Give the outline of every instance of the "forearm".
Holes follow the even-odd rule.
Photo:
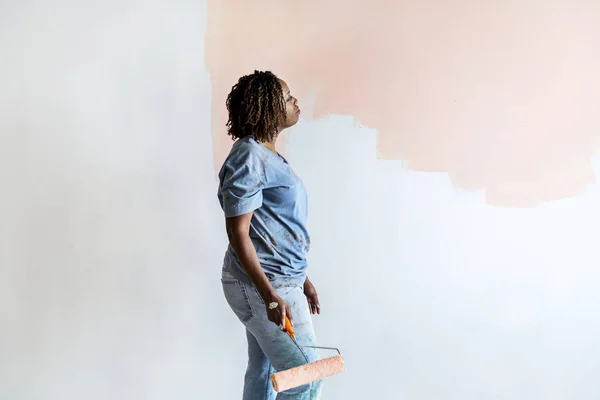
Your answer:
[[[248,233],[229,233],[229,239],[230,243],[242,265],[255,285],[264,301],[267,303],[272,301],[276,295],[276,293],[269,281],[261,266],[254,246]]]

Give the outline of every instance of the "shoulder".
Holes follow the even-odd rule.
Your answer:
[[[265,157],[264,153],[260,147],[260,145],[250,138],[243,138],[236,141],[232,147],[231,151],[225,163],[231,168],[236,169],[245,166],[255,170],[260,170],[265,161]]]
[[[243,138],[237,140],[233,145],[231,150],[224,163],[219,175],[222,180],[226,178],[235,179],[248,175],[252,177],[256,180],[263,180],[266,160],[266,155],[257,142],[250,138]]]

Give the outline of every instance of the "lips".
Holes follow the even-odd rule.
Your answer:
[[[299,115],[301,112],[300,108],[299,110],[298,108],[297,114]]]

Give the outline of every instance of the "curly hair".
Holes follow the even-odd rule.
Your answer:
[[[282,87],[276,75],[269,71],[256,71],[252,74],[246,75],[240,78],[227,97],[226,104],[229,115],[227,126],[227,133],[234,140],[249,136],[261,142],[268,142],[274,140],[278,133],[278,128],[285,121],[286,107]]]

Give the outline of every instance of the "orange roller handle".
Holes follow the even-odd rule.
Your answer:
[[[291,322],[286,314],[285,319],[285,331],[289,334],[292,339],[295,339],[295,333],[291,324]]]

